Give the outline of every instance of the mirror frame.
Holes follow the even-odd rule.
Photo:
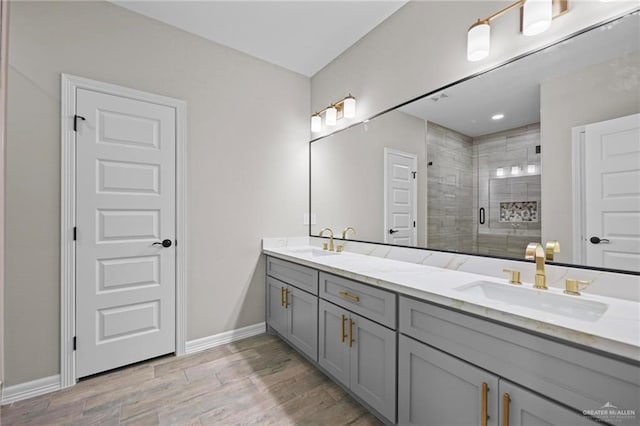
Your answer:
[[[542,51],[546,49],[623,18],[640,12],[640,7],[584,28],[576,32],[538,48],[524,53],[509,59],[486,70],[475,73],[408,100],[339,129],[325,135],[309,140],[309,200],[308,207],[309,217],[311,217],[312,207],[312,187],[311,183],[312,163],[311,147],[313,143],[324,139],[328,137],[355,127],[414,102],[443,91],[451,87],[496,70],[509,64]],[[406,246],[381,242],[375,242],[353,239],[345,239],[347,241],[393,247],[397,247],[455,254],[460,255],[490,258],[531,263],[536,261],[517,258],[446,250],[423,247]],[[556,266],[590,270],[640,276],[640,271],[632,271],[592,266],[549,261],[546,263]],[[311,237],[328,239],[328,237],[321,237],[311,234],[311,224],[309,224],[308,236]],[[337,241],[344,239],[334,236]]]

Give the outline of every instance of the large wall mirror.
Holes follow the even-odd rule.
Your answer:
[[[356,228],[355,240],[521,259],[529,242],[559,241],[561,251],[555,255],[555,262],[634,272],[640,271],[640,15],[637,11],[484,73],[442,89],[356,125],[311,142],[311,213],[317,220],[310,228],[311,236],[328,226],[338,233],[348,225]]]

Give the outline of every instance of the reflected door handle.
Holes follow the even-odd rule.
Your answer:
[[[593,244],[599,244],[601,243],[606,244],[610,243],[610,240],[606,239],[602,239],[596,236],[594,236],[590,238],[590,242]]]
[[[389,234],[393,234],[400,231],[393,229],[389,229]]]
[[[161,242],[155,242],[151,245],[161,245],[165,248],[171,247],[172,243],[172,242],[170,239],[166,239]]]

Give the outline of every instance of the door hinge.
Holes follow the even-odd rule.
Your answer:
[[[77,123],[78,119],[85,121],[85,117],[80,116],[78,115],[74,115],[73,128],[74,132],[77,132]]]
[[[77,239],[77,229],[75,226],[73,229],[73,240],[76,241]]]
[[[412,171],[411,174],[412,172],[413,179],[416,179],[417,171]]]
[[[75,335],[73,338],[73,350],[76,351],[77,347],[77,338]]]

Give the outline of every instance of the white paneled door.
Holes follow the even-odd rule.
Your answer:
[[[413,246],[417,245],[417,230],[416,226],[417,214],[417,159],[416,155],[385,148],[384,153],[384,193],[385,207],[384,226],[385,242],[398,245]]]
[[[175,200],[176,110],[171,107],[78,88],[76,94],[77,127],[76,148],[76,334],[77,338],[76,361],[76,374],[79,378],[175,351],[175,219],[176,205]]]
[[[585,158],[586,236],[586,259],[588,265],[636,271],[640,271],[640,114],[636,114],[585,126]]]

